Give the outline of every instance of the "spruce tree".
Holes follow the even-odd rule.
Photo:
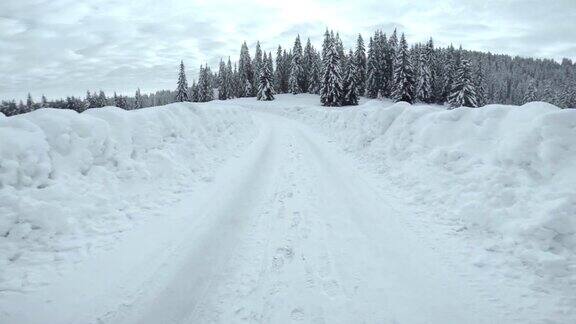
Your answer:
[[[177,102],[182,102],[191,101],[189,100],[188,91],[188,86],[185,73],[185,68],[182,60],[181,60],[178,79],[175,100]]]
[[[96,100],[96,107],[100,108],[106,106],[107,104],[107,99],[105,95],[104,91],[100,90],[98,96]]]
[[[44,94],[43,96],[42,94],[40,107],[44,108],[49,107],[49,105],[47,101],[47,99]]]
[[[374,57],[376,72],[376,86],[379,94],[383,97],[387,95],[388,79],[386,75],[386,56],[388,44],[387,43],[386,36],[380,31],[376,31],[374,37]]]
[[[115,91],[114,94],[114,105],[119,108],[123,109],[127,109],[127,104],[126,99],[124,96],[120,95],[118,96]]]
[[[443,87],[442,95],[438,103],[448,102],[452,91],[454,87],[454,84],[456,77],[458,65],[458,56],[452,44],[448,48],[445,52],[443,62],[444,69],[443,80],[442,89]]]
[[[268,101],[274,100],[274,92],[271,80],[271,74],[269,69],[269,65],[267,63],[267,58],[261,68],[261,72],[259,80],[260,80],[257,95],[257,100]],[[270,59],[271,61],[271,56]]]
[[[342,79],[340,71],[340,56],[337,49],[336,41],[332,35],[327,35],[327,40],[325,39],[326,48],[322,49],[325,54],[323,72],[321,92],[321,103],[325,106],[341,106],[343,94],[342,93]]]
[[[523,104],[530,102],[537,101],[537,90],[536,83],[532,78],[528,83],[528,85],[525,91],[523,98]]]
[[[374,49],[375,44],[373,38],[370,38],[369,43],[368,53],[367,60],[367,68],[366,91],[366,96],[373,99],[377,98],[379,90],[378,80],[378,76],[379,72],[375,55],[375,47]]]
[[[226,70],[226,66],[222,59],[221,58],[219,65],[218,89],[218,99],[221,100],[225,100],[229,98],[228,82],[228,78]]]
[[[355,78],[357,82],[358,86],[358,95],[364,95],[366,87],[366,68],[367,60],[366,55],[363,38],[359,33],[357,40],[356,49],[354,55],[354,61],[356,76]]]
[[[481,62],[479,62],[476,67],[476,69],[474,75],[474,84],[476,92],[476,101],[477,107],[481,107],[487,104],[486,93],[484,70]]]
[[[311,73],[313,66],[315,58],[315,52],[314,48],[311,43],[310,38],[308,38],[306,45],[304,49],[302,67],[302,74],[301,81],[302,91],[305,92],[310,88],[309,82],[311,78]]]
[[[241,82],[241,78],[239,73],[238,71],[237,64],[235,61],[234,65],[233,74],[233,92],[235,97],[242,97],[243,92],[243,88]]]
[[[342,40],[341,39],[338,32],[337,32],[335,37],[333,37],[335,46],[336,46],[336,50],[338,54],[341,63],[341,65],[346,58],[346,57]],[[342,64],[341,66],[341,72],[342,70]]]
[[[141,93],[140,88],[138,88],[135,94],[135,100],[133,109],[139,109],[144,107],[143,100]]]
[[[409,103],[413,103],[415,99],[414,91],[415,83],[412,65],[410,59],[410,55],[408,51],[408,46],[404,34],[402,33],[399,45],[395,54],[394,75],[394,90],[392,94],[394,101],[405,101]]]
[[[276,67],[274,80],[275,88],[278,94],[279,93],[283,93],[282,86],[283,81],[285,78],[284,73],[283,52],[281,46],[279,45],[277,49],[276,56]]]
[[[97,96],[95,95],[91,95],[90,91],[87,91],[86,96],[85,103],[87,108],[96,108],[98,107],[97,100]],[[76,99],[77,98],[70,97],[70,100]],[[68,101],[67,99],[67,103],[69,104],[73,101]]]
[[[191,88],[190,92],[191,96],[191,101],[194,102],[199,102],[199,94],[197,82],[194,80],[192,85]]]
[[[34,110],[34,103],[32,97],[30,93],[28,93],[26,103],[26,112],[29,112]]]
[[[431,103],[433,100],[432,86],[433,82],[432,77],[432,50],[433,52],[432,44],[429,42],[426,46],[420,53],[418,63],[418,79],[416,93],[417,99],[423,102],[427,103]]]
[[[241,84],[242,90],[241,97],[249,97],[254,95],[252,86],[249,87],[245,84],[248,83],[253,84],[254,77],[254,73],[252,64],[248,48],[245,41],[242,45],[238,67],[238,71],[240,80],[239,79],[239,84]]]
[[[230,58],[229,56],[226,66],[226,83],[227,95],[228,99],[234,98],[238,95],[237,94],[234,88],[235,86],[235,77]]]
[[[253,85],[254,89],[258,89],[259,85],[262,66],[264,61],[260,43],[261,42],[257,41],[254,58],[252,63],[254,71],[254,76]]]
[[[347,74],[344,80],[343,87],[343,95],[344,93],[343,101],[343,105],[358,105],[358,86],[357,77],[356,64],[348,64]],[[350,51],[349,57],[354,57],[352,51]]]
[[[211,73],[207,64],[205,67],[201,66],[200,69],[198,84],[198,102],[207,102],[213,100],[213,91],[210,80]],[[248,80],[245,81],[250,84]]]
[[[290,68],[289,85],[289,91],[293,94],[297,94],[302,92],[304,83],[303,78],[302,53],[302,49],[299,34],[295,41],[294,46],[292,52],[292,59]]]
[[[293,63],[291,67],[291,70],[289,80],[289,89],[290,93],[295,94],[297,94],[301,92],[301,90],[298,83],[298,70],[297,66]]]
[[[471,75],[471,70],[469,61],[465,59],[460,59],[456,72],[455,80],[454,81],[452,91],[449,97],[449,103],[452,108],[464,106],[467,107],[478,107],[477,103],[476,90]]]
[[[275,88],[274,75],[274,67],[273,60],[271,52],[268,53],[268,58],[266,62],[267,67],[270,75],[271,85],[273,89]]]
[[[397,61],[398,49],[399,44],[398,43],[397,31],[396,27],[388,40],[388,57],[390,65],[389,68],[390,68],[388,72],[389,82],[388,89],[389,87],[390,96],[394,96],[393,92],[396,90],[395,65]]]
[[[308,85],[309,83],[308,92],[314,94],[319,94],[321,87],[321,80],[322,62],[321,57],[320,59],[319,54],[315,53],[314,57],[311,64],[311,69],[309,74],[309,78]]]

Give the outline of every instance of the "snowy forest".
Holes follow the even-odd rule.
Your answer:
[[[138,89],[133,96],[115,94],[108,96],[102,91],[87,91],[85,98],[70,96],[64,99],[48,100],[44,95],[39,102],[35,102],[30,94],[25,102],[12,100],[0,102],[0,112],[8,116],[24,113],[45,107],[70,109],[81,112],[87,109],[111,105],[129,110],[162,105],[180,101],[204,102],[216,99],[223,100],[240,97],[256,97],[260,100],[273,100],[274,93],[307,93],[320,94],[323,106],[357,105],[359,95],[371,98],[389,98],[396,101],[434,103],[451,107],[479,107],[488,104],[507,104],[520,105],[533,101],[546,101],[562,108],[576,108],[576,64],[566,57],[559,63],[551,59],[536,59],[466,50],[450,46],[446,48],[435,47],[432,37],[428,42],[409,45],[404,34],[399,35],[395,29],[389,36],[378,30],[366,42],[360,34],[356,42],[347,52],[338,34],[326,30],[321,50],[314,48],[309,38],[304,46],[299,35],[290,49],[278,46],[274,58],[271,52],[263,52],[258,41],[252,58],[246,42],[242,44],[238,61],[233,63],[231,59],[221,60],[217,70],[206,65],[200,66],[198,78],[189,86],[186,80],[184,62],[180,63],[180,71],[176,90],[165,90],[144,94]]]

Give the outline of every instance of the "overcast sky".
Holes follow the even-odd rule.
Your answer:
[[[388,34],[396,27],[407,34],[409,43],[424,41],[432,35],[437,45],[460,44],[465,48],[517,55],[560,59],[565,56],[576,60],[576,0],[411,0],[357,0],[353,1],[325,0],[308,1],[300,0],[241,0],[233,1],[207,0],[0,0],[0,99],[22,98],[30,91],[36,98],[45,93],[49,98],[70,95],[83,95],[87,89],[132,93],[138,86],[144,91],[175,88],[179,59],[185,60],[189,79],[196,76],[198,65],[206,62],[215,68],[220,57],[230,56],[236,61],[242,41],[246,40],[253,54],[255,41],[260,40],[265,50],[274,50],[278,44],[291,46],[297,33],[304,38],[309,37],[319,46],[326,27],[339,31],[347,48],[361,31],[366,40],[375,29],[381,29]]]

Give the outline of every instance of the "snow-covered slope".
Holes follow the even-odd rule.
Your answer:
[[[252,140],[256,132],[251,116],[237,108],[224,108],[211,105],[173,104],[127,112],[113,107],[89,110],[81,114],[67,110],[43,109],[13,117],[0,117],[0,291],[21,291],[50,281],[48,274],[65,269],[95,248],[112,244],[118,234],[129,229],[160,206],[178,199],[178,191],[193,188],[192,182],[211,180],[213,171],[222,161]]]

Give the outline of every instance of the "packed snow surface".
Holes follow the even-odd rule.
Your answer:
[[[320,108],[317,95],[280,95],[271,103],[248,98],[199,104],[176,104],[127,112],[111,107],[78,113],[46,109],[19,116],[0,118],[0,323],[308,323],[576,323],[576,112],[537,102],[521,106],[493,105],[475,109],[362,100],[360,107]]]

